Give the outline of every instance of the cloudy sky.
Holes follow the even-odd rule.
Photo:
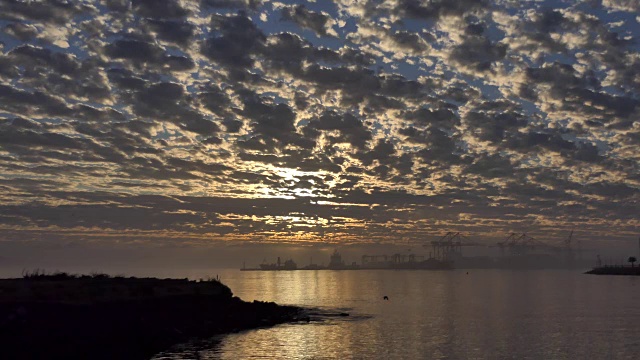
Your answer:
[[[604,243],[635,239],[640,229],[640,1],[634,0],[556,1],[468,0],[351,0],[295,2],[262,2],[258,0],[115,0],[88,1],[0,0],[0,239],[5,249],[22,246],[163,246],[207,247],[217,244],[416,244],[449,231],[460,231],[489,244],[513,232],[526,232],[543,241],[560,241],[574,227],[579,238]]]

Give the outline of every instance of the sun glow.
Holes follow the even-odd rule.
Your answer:
[[[324,183],[330,175],[328,173],[311,171],[302,171],[294,168],[276,167],[274,169],[275,174],[280,177],[285,186],[273,189],[281,195],[287,198],[310,197],[316,197],[320,196],[317,192],[328,187],[330,188],[334,185],[334,181],[332,177],[327,183]],[[324,197],[328,197],[325,193]]]

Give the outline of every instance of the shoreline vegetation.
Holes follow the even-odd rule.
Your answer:
[[[48,274],[43,271],[36,270],[16,279],[0,279],[0,348],[7,359],[147,359],[177,344],[223,334],[293,322],[309,321],[309,314],[302,308],[258,301],[246,302],[235,296],[228,287],[216,279],[201,280],[144,278],[113,276],[103,274],[75,275],[60,272]]]

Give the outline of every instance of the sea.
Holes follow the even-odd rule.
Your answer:
[[[308,307],[325,316],[320,316],[318,321],[282,325],[235,333],[178,345],[167,351],[156,355],[154,360],[198,359],[638,359],[640,355],[640,277],[587,275],[578,270],[454,270],[448,271],[396,270],[240,271],[236,269],[138,269],[129,271],[127,275],[199,279],[218,278],[230,288],[235,295],[247,301],[258,300]],[[346,312],[350,316],[329,316]]]

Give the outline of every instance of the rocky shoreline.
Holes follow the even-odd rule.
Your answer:
[[[234,296],[228,287],[216,280],[196,281],[168,279],[109,277],[105,275],[95,276],[61,276],[60,274],[19,279],[0,279],[0,346],[2,353],[10,359],[146,359],[176,344],[199,338],[206,338],[221,334],[298,321],[308,321],[308,316],[303,309],[266,302],[246,302]]]

